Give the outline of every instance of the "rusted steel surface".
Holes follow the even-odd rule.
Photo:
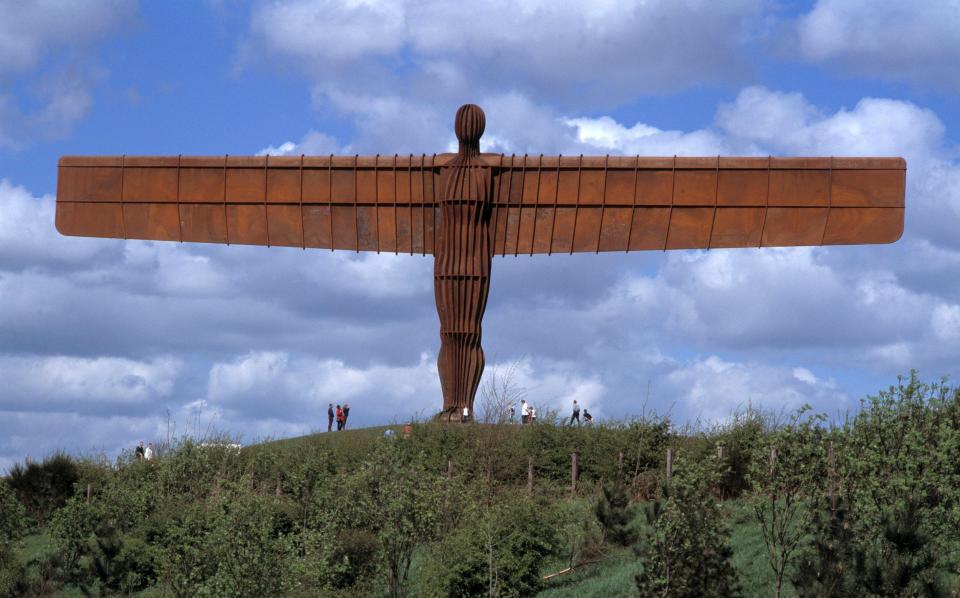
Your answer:
[[[454,124],[460,146],[457,154],[390,156],[63,157],[60,162],[55,226],[65,235],[138,239],[284,246],[435,255],[435,295],[441,327],[441,348],[438,361],[446,415],[458,416],[464,406],[473,411],[473,400],[484,366],[480,329],[489,289],[491,260],[493,255],[882,243],[895,242],[903,232],[906,164],[902,158],[854,158],[543,156],[480,154],[478,144],[484,128],[484,114],[478,106],[462,106]]]
[[[433,155],[376,157],[285,157],[65,157],[60,160],[56,226],[61,233],[71,235],[155,240],[287,246],[351,250],[430,254],[434,251],[440,172]]]
[[[465,406],[473,415],[473,401],[484,367],[484,356],[481,346],[481,325],[489,290],[492,253],[489,206],[491,186],[491,172],[479,159],[479,140],[484,130],[485,120],[482,110],[474,105],[465,105],[458,110],[455,121],[455,128],[459,143],[459,154],[443,170],[439,234],[434,263],[435,298],[440,324],[441,348],[438,357],[438,367],[444,399],[444,414],[447,419],[459,418]]]
[[[507,255],[561,252],[620,251],[808,245],[826,245],[894,242],[902,235],[904,215],[905,162],[899,158],[687,158],[508,156],[502,166],[493,166],[495,194],[493,201],[496,255]]]
[[[570,252],[885,243],[897,241],[903,230],[905,165],[900,158],[683,158],[515,156],[478,156],[491,178],[491,223],[495,255]],[[437,236],[440,177],[455,155],[379,157],[172,157],[62,158],[60,164],[57,211],[57,229],[69,235],[433,254]]]

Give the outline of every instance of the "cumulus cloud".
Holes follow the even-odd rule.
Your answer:
[[[802,57],[808,61],[837,64],[854,72],[890,79],[910,81],[957,89],[956,65],[960,59],[960,3],[956,0],[917,0],[909,3],[889,2],[879,3],[868,0],[819,0],[812,9],[793,23],[797,49]]]
[[[106,357],[82,358],[63,356],[40,356],[0,355],[0,374],[4,381],[3,399],[0,403],[0,411],[53,411],[87,415],[104,414],[104,410],[116,413],[140,412],[150,408],[152,402],[169,397],[183,364],[179,359],[167,356],[145,361]],[[39,396],[45,400],[36,401]]]
[[[675,392],[678,400],[687,416],[708,423],[722,421],[737,412],[751,406],[782,413],[794,411],[806,404],[814,404],[821,408],[844,410],[852,406],[847,396],[832,379],[822,380],[806,369],[773,366],[754,362],[732,362],[713,356],[683,364],[663,377],[663,383]],[[834,411],[829,415],[839,415]]]
[[[679,3],[667,1],[580,3],[528,2],[520,4],[496,0],[457,5],[441,2],[337,2],[296,0],[260,4],[251,17],[252,43],[274,55],[290,57],[314,76],[323,91],[350,87],[353,91],[383,93],[400,85],[418,90],[420,95],[456,97],[465,93],[514,87],[522,91],[550,94],[559,98],[588,97],[607,103],[639,93],[661,93],[713,81],[741,78],[749,69],[741,48],[750,35],[750,24],[760,18],[763,4],[756,0],[739,0],[720,4],[697,1]],[[347,80],[335,76],[348,70],[351,75]]]
[[[128,0],[92,0],[81,5],[61,0],[43,0],[35,2],[0,2],[0,78],[15,81],[30,92],[0,94],[0,149],[21,149],[39,138],[60,138],[70,135],[73,125],[88,115],[93,103],[93,88],[108,74],[88,57],[95,46],[110,32],[131,19],[136,12],[136,3]]]
[[[132,16],[136,9],[136,3],[128,0],[91,0],[83,3],[82,10],[75,3],[65,0],[43,0],[31,2],[20,2],[13,0],[3,2],[3,18],[0,22],[0,73],[26,70],[35,67],[45,53],[58,46],[79,46],[94,42],[106,32]]]

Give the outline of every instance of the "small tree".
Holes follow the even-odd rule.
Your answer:
[[[917,596],[936,597],[948,595],[941,586],[937,577],[936,560],[932,538],[922,529],[921,514],[922,501],[910,496],[903,504],[888,509],[883,516],[883,538],[869,546],[863,555],[858,560],[862,565],[857,573],[871,592],[882,596],[911,597]]]
[[[839,498],[815,500],[811,506],[812,542],[799,553],[795,565],[795,572],[791,577],[791,581],[800,598],[852,598],[863,595],[864,591],[857,578],[857,545],[847,501]]]
[[[460,510],[456,502],[457,497],[464,495],[459,481],[425,469],[422,457],[411,455],[405,445],[395,439],[384,439],[367,461],[362,464],[356,473],[345,479],[337,495],[328,497],[334,505],[329,517],[340,525],[368,531],[375,537],[379,548],[378,555],[391,597],[401,598],[407,595],[410,566],[415,549],[421,544],[437,539],[450,520],[454,521]]]
[[[425,594],[458,597],[486,596],[491,597],[517,597],[534,595],[542,588],[540,569],[544,557],[555,552],[558,544],[559,518],[556,508],[521,496],[512,496],[507,500],[491,505],[482,504],[475,506],[468,515],[463,526],[437,544],[432,551],[427,573]]]
[[[635,549],[642,560],[643,569],[635,579],[637,586],[643,596],[714,597],[726,597],[738,594],[731,559],[732,551],[728,545],[728,533],[722,523],[718,506],[709,489],[715,485],[719,476],[711,465],[678,459],[675,463],[673,483],[664,493],[662,500],[649,505],[645,512],[649,526],[646,536]]]
[[[824,416],[803,417],[810,407],[804,407],[795,414],[790,423],[769,435],[754,454],[750,470],[750,480],[754,489],[753,504],[755,517],[761,528],[769,563],[775,575],[774,596],[780,597],[789,565],[810,525],[810,511],[803,501],[809,497],[820,495],[826,475],[825,453],[822,441],[822,431],[819,424],[824,420]]]
[[[602,495],[598,498],[595,508],[595,514],[602,527],[605,540],[621,546],[630,546],[638,540],[639,530],[632,524],[637,512],[636,505],[631,505],[626,487],[622,482],[606,483],[602,488]]]
[[[510,422],[510,408],[519,404],[520,400],[526,398],[527,390],[519,384],[519,371],[522,365],[522,360],[516,360],[505,367],[495,366],[488,368],[484,382],[480,389],[480,421],[491,424],[501,424]],[[518,412],[514,417],[519,417]]]

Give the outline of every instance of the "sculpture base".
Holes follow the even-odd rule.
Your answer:
[[[445,409],[433,416],[433,421],[448,424],[470,424],[474,423],[474,419],[471,415],[465,421],[462,415],[462,411],[454,407]]]

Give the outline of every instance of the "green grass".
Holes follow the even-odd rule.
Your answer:
[[[21,563],[25,564],[32,560],[40,558],[55,551],[55,547],[53,539],[44,531],[24,537],[20,542],[16,554]]]

